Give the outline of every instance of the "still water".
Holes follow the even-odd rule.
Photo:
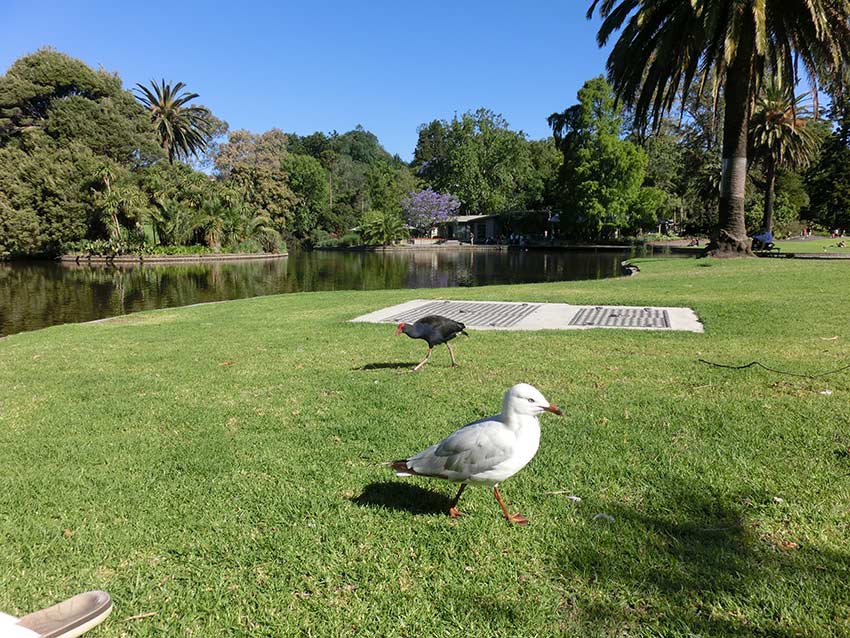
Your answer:
[[[628,251],[458,250],[424,250],[391,252],[342,252],[330,251],[296,252],[280,259],[231,262],[208,262],[174,265],[83,265],[38,261],[0,263],[0,337],[63,323],[83,322],[144,310],[274,294],[308,291],[357,290],[446,287],[607,278],[620,275],[620,262],[635,254]]]

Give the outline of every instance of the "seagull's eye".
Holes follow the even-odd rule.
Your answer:
[[[530,397],[527,398],[528,402],[533,403],[534,403],[534,399]]]

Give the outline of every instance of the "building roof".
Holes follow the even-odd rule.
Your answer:
[[[475,221],[481,221],[486,219],[498,217],[494,214],[490,214],[488,215],[462,215],[450,217],[448,218],[447,222],[467,223]]]

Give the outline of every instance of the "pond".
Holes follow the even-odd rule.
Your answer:
[[[295,252],[284,258],[268,260],[196,262],[191,264],[109,265],[81,265],[47,261],[0,262],[0,336],[64,323],[83,322],[144,310],[291,292],[313,291],[429,288],[607,278],[620,275],[620,261],[636,254],[628,250],[496,250],[478,249],[359,252],[325,251]]]

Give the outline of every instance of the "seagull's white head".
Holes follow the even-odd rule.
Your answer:
[[[546,411],[559,415],[563,414],[562,410],[555,405],[549,403],[539,390],[529,384],[521,383],[510,387],[506,392],[503,399],[502,410],[503,414],[511,413],[526,416],[536,416]]]

